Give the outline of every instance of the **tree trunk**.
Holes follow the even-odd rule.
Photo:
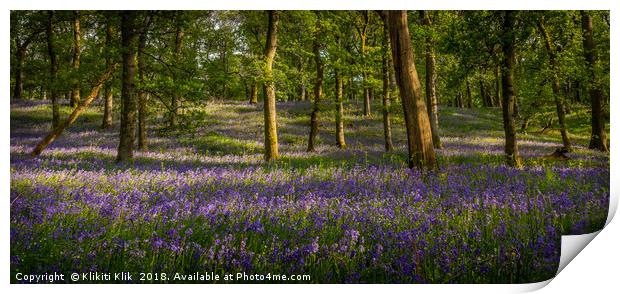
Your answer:
[[[61,124],[54,128],[50,134],[49,134],[35,147],[31,153],[32,157],[40,155],[43,150],[50,144],[69,126],[74,123],[79,116],[91,103],[98,96],[99,92],[106,80],[110,78],[117,64],[111,64],[107,69],[94,86],[91,92],[81,104],[77,106],[66,120]]]
[[[433,144],[435,148],[441,149],[442,146],[439,134],[438,102],[436,92],[436,76],[435,53],[432,37],[430,34],[426,37],[425,44],[425,55],[426,77],[426,101],[428,113],[430,120],[432,134]],[[432,24],[429,15],[424,10],[420,10],[420,15],[425,25],[430,32]]]
[[[80,96],[80,81],[81,79],[79,74],[80,62],[81,48],[80,50],[81,42],[80,11],[74,11],[73,32],[74,36],[73,49],[72,66],[74,77],[71,94],[71,98],[70,103],[71,107],[76,107],[79,105],[81,97]]]
[[[362,65],[362,83],[364,100],[363,115],[366,116],[370,116],[371,110],[371,105],[370,103],[371,99],[371,95],[368,83],[369,83],[368,71],[366,67],[366,63],[367,39],[367,31],[369,19],[368,11],[362,12],[364,20],[363,26],[359,31],[361,41],[361,45]]]
[[[521,160],[519,156],[516,139],[515,120],[515,93],[513,83],[513,71],[515,59],[515,53],[514,18],[514,11],[506,11],[504,16],[503,27],[502,50],[503,50],[502,65],[503,66],[502,73],[503,113],[503,119],[505,134],[505,154],[508,165],[514,167],[521,167]]]
[[[250,95],[250,99],[249,103],[252,104],[257,104],[258,102],[258,88],[257,81],[255,80],[253,80],[251,86]]]
[[[104,112],[102,124],[102,129],[110,129],[112,126],[113,103],[112,90],[112,82],[107,82],[105,86],[104,95],[105,102],[104,105]],[[107,49],[111,48],[112,44],[113,32],[111,21],[109,18],[106,27],[106,39],[105,43]],[[106,66],[108,67],[112,64],[112,60],[110,56],[106,56]]]
[[[52,104],[52,130],[59,126],[60,121],[59,102],[59,94],[57,88],[58,71],[59,67],[56,53],[54,44],[55,38],[54,30],[52,26],[53,21],[54,17],[54,11],[48,11],[47,23],[46,28],[47,45],[47,49],[50,60],[50,68],[49,87]]]
[[[143,89],[146,82],[145,75],[146,77],[146,68],[144,52],[145,50],[147,38],[147,28],[149,20],[147,20],[145,26],[140,34],[138,44],[138,53],[137,57],[138,67],[138,78],[140,87],[138,93],[138,149],[144,151],[148,149],[147,125],[148,107],[147,108],[148,94]]]
[[[384,20],[384,32],[383,49],[384,51],[382,57],[382,74],[383,80],[382,107],[384,135],[384,143],[385,151],[388,152],[393,151],[392,132],[391,128],[390,99],[390,95],[393,91],[391,82],[394,82],[390,68],[393,68],[393,64],[390,53],[389,36],[387,20]]]
[[[277,36],[279,19],[279,15],[278,11],[268,11],[268,29],[264,53],[265,63],[265,67],[264,71],[265,77],[265,82],[263,86],[264,94],[264,109],[265,131],[265,160],[268,161],[279,159],[276,115],[276,100],[275,85],[273,79],[272,67],[276,52],[277,46]]]
[[[15,83],[14,87],[13,98],[18,100],[23,98],[23,90],[24,92],[23,86],[24,70],[23,72],[24,63],[26,52],[26,48],[20,46],[17,50],[16,55],[17,59],[16,64],[14,75]]]
[[[497,65],[495,71],[495,84],[496,82],[495,89],[495,96],[497,100],[497,103],[493,106],[499,106],[500,108],[502,107],[501,88],[501,69],[499,65]]]
[[[550,37],[548,33],[545,28],[543,19],[541,18],[538,22],[538,27],[545,43],[545,47],[546,47],[549,58],[549,62],[552,75],[551,79],[552,85],[552,89],[554,96],[554,100],[556,105],[556,109],[563,145],[568,151],[572,150],[571,144],[566,127],[565,120],[564,103],[564,99],[562,96],[558,74],[558,67],[556,61],[556,53]]]
[[[437,169],[437,164],[434,151],[430,123],[424,100],[422,96],[420,83],[414,62],[413,52],[408,28],[407,11],[388,11],[388,24],[396,79],[400,89],[400,94],[404,112],[405,122],[407,133],[409,157],[408,158],[408,164],[410,168],[416,167],[427,169]]]
[[[470,84],[469,79],[466,79],[466,95],[467,93],[466,102],[466,107],[468,108],[472,108],[473,103],[472,98],[472,93]]]
[[[175,37],[175,49],[174,58],[178,65],[180,61],[182,48],[183,44],[184,32],[182,25],[181,20],[178,20],[179,16],[177,16],[176,32]],[[178,115],[178,111],[179,105],[178,105],[180,98],[178,92],[180,91],[175,90],[172,96],[171,107],[172,111],[170,115],[169,122],[170,127],[174,127],[178,124],[176,120]],[[179,81],[178,73],[174,72],[173,77],[175,83]]]
[[[593,26],[591,17],[586,11],[581,11],[583,35],[583,43],[584,53],[590,75],[590,79],[588,87],[589,91],[592,113],[591,122],[592,126],[591,137],[589,148],[605,152],[609,152],[609,149],[607,145],[607,138],[605,130],[605,122],[603,112],[603,93],[595,70],[597,59],[597,55],[593,37]]]
[[[320,20],[317,14],[317,22],[316,31],[313,42],[313,51],[316,67],[316,75],[314,89],[314,100],[313,109],[311,113],[310,128],[309,138],[308,143],[307,152],[315,152],[315,141],[318,134],[319,123],[320,103],[321,98],[322,94],[323,74],[323,62],[320,55],[321,44],[318,38],[321,33],[320,30]]]
[[[136,120],[136,111],[137,105],[134,90],[135,62],[135,50],[134,45],[136,36],[135,31],[134,22],[136,15],[136,11],[121,11],[121,26],[122,52],[122,94],[122,105],[120,135],[120,139],[116,161],[119,162],[127,161],[133,158],[133,145],[135,140]]]

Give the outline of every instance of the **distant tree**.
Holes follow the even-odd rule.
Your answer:
[[[591,111],[592,115],[591,120],[592,127],[591,138],[589,148],[606,152],[609,152],[605,130],[605,122],[603,112],[603,92],[596,71],[597,57],[596,46],[594,42],[592,16],[587,12],[581,10],[581,15],[583,35],[583,48],[589,74],[589,84],[588,86],[591,103]]]
[[[307,151],[310,152],[315,152],[315,141],[318,134],[320,106],[323,89],[323,79],[324,63],[321,56],[322,45],[321,42],[321,35],[324,33],[321,28],[321,20],[319,12],[317,12],[316,18],[316,25],[313,43],[313,51],[316,69],[316,73],[314,85],[314,95],[313,108],[311,113],[310,126],[310,130]]]
[[[439,134],[438,101],[436,91],[436,72],[435,51],[432,30],[432,23],[429,14],[425,11],[421,9],[420,16],[424,24],[428,30],[425,40],[426,82],[426,103],[431,126],[433,142],[434,147],[441,150],[442,146]]]
[[[49,88],[52,104],[52,129],[54,129],[59,125],[60,121],[59,99],[60,99],[56,83],[57,83],[59,66],[58,61],[58,57],[55,46],[55,34],[53,25],[54,21],[54,11],[47,11],[47,17],[46,30],[47,50],[50,62],[50,71],[48,87]]]
[[[397,83],[399,87],[404,114],[407,133],[409,157],[408,158],[409,168],[416,167],[426,169],[437,169],[437,163],[433,147],[432,134],[428,114],[421,90],[421,85],[417,75],[408,27],[407,15],[407,11],[389,11],[387,15],[391,46]]]
[[[391,95],[394,91],[391,83],[395,83],[393,75],[393,64],[390,49],[389,33],[387,19],[385,19],[386,15],[382,14],[383,20],[383,43],[382,66],[382,80],[383,84],[382,93],[382,112],[384,135],[384,143],[385,151],[390,153],[394,148],[393,146],[391,120],[391,113],[390,109],[391,105]]]
[[[562,96],[558,74],[558,68],[556,54],[556,49],[547,30],[546,30],[543,16],[541,16],[537,23],[538,28],[542,37],[548,55],[551,74],[551,83],[559,124],[563,145],[567,150],[571,150],[572,148],[565,122],[564,99]]]
[[[112,82],[108,81],[104,87],[104,111],[101,129],[110,129],[112,126],[113,102],[112,89]],[[112,21],[113,16],[110,14],[106,14],[105,33],[105,48],[107,51],[105,57],[105,61],[107,68],[113,63],[113,59],[110,53],[113,43],[115,33],[114,29],[114,25]]]
[[[145,16],[138,39],[138,47],[137,58],[139,89],[137,93],[138,97],[138,150],[148,150],[147,124],[148,108],[147,102],[150,94],[144,89],[146,84],[146,53],[145,53],[148,34],[152,17],[150,14]]]
[[[80,69],[81,47],[81,30],[80,11],[73,11],[73,51],[72,62],[73,78],[70,103],[70,107],[78,107],[80,100],[80,81],[81,79],[79,71]]]
[[[264,112],[265,134],[265,140],[264,144],[265,150],[265,161],[272,161],[279,158],[276,113],[276,99],[275,86],[273,78],[273,62],[275,57],[277,46],[277,37],[279,21],[279,11],[268,11],[268,26],[267,35],[264,52],[264,70],[265,82],[263,86],[265,99],[264,100]]]

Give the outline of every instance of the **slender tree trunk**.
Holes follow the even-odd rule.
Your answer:
[[[148,108],[147,104],[148,98],[148,94],[143,89],[146,82],[146,73],[145,54],[144,54],[147,38],[147,28],[150,21],[146,20],[147,25],[143,29],[139,37],[138,46],[138,53],[137,57],[138,67],[138,78],[140,87],[138,93],[138,149],[144,151],[148,149],[147,124]]]
[[[435,53],[432,36],[428,35],[425,41],[425,55],[426,77],[426,101],[428,113],[430,120],[433,142],[434,147],[440,149],[442,148],[439,132],[438,103],[436,92],[436,76]],[[420,10],[420,15],[423,20],[424,24],[428,28],[429,32],[432,28],[432,24],[429,15],[424,10]]]
[[[134,23],[136,16],[136,11],[121,11],[121,16],[122,61],[122,105],[120,135],[120,139],[117,156],[117,162],[127,161],[133,159],[133,147],[135,139],[137,102],[135,96],[134,90],[135,62],[135,50],[134,46],[136,36]]]
[[[508,165],[514,167],[521,167],[521,161],[518,150],[516,138],[515,121],[515,93],[513,83],[513,72],[515,56],[515,52],[514,19],[514,11],[506,11],[504,16],[503,27],[502,48],[503,52],[502,63],[503,68],[502,73],[503,113],[503,118],[505,134],[505,154]]]
[[[52,102],[52,130],[59,126],[60,121],[59,100],[59,94],[57,88],[58,70],[59,68],[55,46],[54,47],[55,37],[54,30],[52,25],[54,17],[54,11],[48,11],[47,23],[46,27],[47,47],[48,54],[50,58],[50,69],[49,86],[50,94]]]
[[[592,114],[591,121],[592,127],[591,138],[589,148],[605,152],[609,152],[609,149],[607,145],[607,136],[605,130],[605,119],[603,113],[603,94],[595,69],[597,61],[597,55],[596,48],[593,37],[593,26],[591,17],[586,11],[581,11],[583,35],[583,43],[584,53],[590,75],[590,79],[588,87],[590,98]]]
[[[183,44],[184,32],[181,20],[178,20],[179,16],[177,16],[176,32],[175,37],[175,51],[174,58],[177,63],[180,61],[182,48]],[[171,103],[172,112],[169,119],[169,123],[170,127],[175,127],[177,124],[177,120],[180,96],[179,95],[178,90],[175,90],[172,96]],[[176,83],[179,79],[178,74],[175,72],[172,76]]]
[[[81,97],[80,96],[80,81],[81,79],[78,73],[80,68],[81,42],[80,11],[74,11],[73,32],[74,36],[73,49],[72,68],[74,73],[74,79],[72,87],[70,103],[71,107],[76,107],[79,105]]]
[[[369,83],[368,78],[369,80],[368,69],[366,68],[367,38],[367,30],[369,22],[369,16],[368,11],[362,12],[364,20],[364,23],[362,27],[359,32],[361,41],[361,51],[363,67],[362,68],[362,83],[364,100],[363,115],[367,117],[371,115],[371,97],[370,88],[368,84]]]
[[[23,98],[23,94],[24,90],[23,85],[24,72],[23,70],[26,53],[26,47],[19,46],[16,53],[17,60],[14,75],[15,82],[13,94],[13,98],[18,100]]]
[[[268,17],[269,21],[266,41],[264,53],[265,63],[265,67],[264,71],[265,77],[265,82],[263,86],[264,94],[264,109],[265,131],[265,160],[268,161],[279,159],[276,115],[276,100],[275,85],[273,79],[272,67],[276,52],[277,46],[277,36],[279,20],[279,15],[278,11],[268,11]]]
[[[110,129],[112,126],[113,103],[112,90],[112,82],[107,82],[105,86],[104,95],[105,102],[104,105],[104,112],[102,124],[102,129]],[[113,32],[111,21],[108,18],[108,22],[106,25],[106,39],[105,43],[107,49],[111,48],[112,44]],[[112,63],[112,59],[108,56],[106,56],[106,66],[109,67]]]
[[[563,145],[567,150],[572,150],[572,148],[565,122],[564,102],[564,98],[562,96],[558,74],[558,69],[556,61],[556,53],[549,35],[545,28],[543,19],[541,18],[538,22],[538,27],[545,43],[545,47],[546,47],[549,58],[550,67],[552,74],[552,89],[554,96],[560,129]]]
[[[74,123],[79,116],[91,103],[94,99],[98,97],[99,92],[103,86],[106,80],[110,78],[117,64],[111,64],[107,69],[94,86],[90,93],[83,102],[75,108],[68,118],[56,127],[41,141],[36,146],[31,153],[32,157],[40,155],[43,150],[50,144],[69,126]]]
[[[497,65],[495,69],[495,84],[496,82],[495,89],[495,96],[497,100],[497,103],[493,106],[499,106],[500,108],[502,107],[501,88],[501,69],[499,65]]]
[[[400,90],[401,99],[403,107],[407,133],[409,157],[409,167],[415,167],[429,169],[437,169],[437,164],[434,151],[430,123],[415,65],[408,27],[407,15],[407,11],[388,11],[388,23],[394,66],[396,77]]]
[[[320,55],[320,50],[321,46],[320,42],[318,38],[321,33],[319,24],[320,20],[317,14],[317,31],[315,34],[313,42],[313,51],[316,67],[316,75],[314,89],[314,100],[313,109],[311,113],[310,130],[307,151],[310,152],[315,152],[315,141],[318,134],[319,123],[320,103],[321,98],[322,94],[323,74],[323,62]]]
[[[250,99],[249,103],[252,104],[257,104],[258,102],[258,88],[257,81],[255,80],[253,80],[251,86],[250,95]]]
[[[466,106],[468,108],[472,108],[473,104],[472,97],[472,93],[470,83],[468,77],[466,80],[466,92],[467,96]]]
[[[335,119],[336,125],[336,130],[337,144],[340,149],[346,149],[346,145],[344,129],[344,121],[343,92],[344,92],[343,81],[340,71],[341,70],[335,69],[335,79],[336,93],[335,97],[336,107],[336,115]]]
[[[387,20],[384,20],[384,33],[382,62],[383,91],[382,96],[382,107],[384,135],[384,143],[385,151],[388,152],[393,151],[392,132],[391,127],[390,100],[390,96],[393,91],[391,82],[395,82],[392,75],[390,68],[393,68],[393,64],[390,53],[389,34]]]

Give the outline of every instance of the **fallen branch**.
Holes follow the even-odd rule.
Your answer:
[[[35,157],[41,154],[42,151],[51,143],[69,126],[74,123],[79,116],[91,103],[97,97],[100,90],[104,84],[112,75],[117,65],[115,62],[108,67],[104,73],[93,87],[89,95],[79,105],[70,115],[66,120],[59,125],[49,134],[35,147],[31,153],[31,156]]]

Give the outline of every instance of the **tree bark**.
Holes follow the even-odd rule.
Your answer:
[[[136,115],[137,105],[134,90],[135,62],[135,50],[134,45],[136,36],[134,22],[136,15],[136,11],[121,11],[121,27],[122,53],[122,93],[121,91],[122,101],[121,123],[120,130],[120,139],[116,162],[123,162],[133,159],[133,147],[135,139],[136,121]]]
[[[413,53],[408,27],[407,15],[407,11],[388,11],[388,23],[394,67],[396,75],[396,79],[400,89],[400,94],[404,112],[405,122],[407,133],[409,157],[408,158],[408,164],[410,168],[416,167],[426,169],[437,169],[437,164],[433,147],[432,136],[428,114],[424,100],[422,96],[420,83],[414,62]]]
[[[432,36],[430,34],[426,37],[425,44],[425,55],[426,77],[426,101],[428,113],[430,120],[432,134],[433,144],[435,148],[440,149],[442,148],[439,132],[438,103],[436,91],[436,75],[435,52]],[[423,20],[424,24],[430,32],[432,29],[432,24],[429,15],[424,10],[420,10],[420,15]]]
[[[603,113],[603,92],[596,73],[597,54],[593,36],[593,26],[591,17],[586,11],[581,11],[582,26],[583,34],[583,45],[586,61],[590,75],[589,79],[590,79],[588,87],[589,91],[592,113],[591,122],[592,126],[591,137],[589,148],[605,152],[609,152],[609,149],[607,145],[607,136],[605,130],[605,121]]]
[[[31,156],[37,156],[41,154],[41,152],[59,136],[60,136],[65,129],[75,122],[75,121],[79,116],[91,103],[96,98],[97,98],[100,90],[103,86],[106,80],[110,78],[117,64],[111,64],[97,82],[94,86],[91,92],[81,104],[76,107],[70,115],[64,122],[53,129],[51,133],[46,136],[33,150],[31,153]]]
[[[147,122],[148,112],[148,108],[147,104],[148,98],[148,94],[144,89],[146,81],[146,72],[145,55],[144,53],[146,45],[148,26],[150,22],[149,15],[147,18],[140,34],[138,42],[138,53],[137,57],[138,67],[138,78],[140,87],[138,93],[138,149],[143,151],[148,150]]]
[[[473,103],[472,98],[472,93],[470,83],[468,78],[466,78],[466,95],[467,93],[466,100],[466,107],[468,108],[472,108]]]
[[[496,102],[494,106],[499,106],[500,108],[502,107],[501,88],[501,69],[499,65],[497,65],[495,69],[495,96],[497,100],[497,104]]]
[[[315,35],[313,41],[313,52],[315,61],[316,69],[316,73],[314,89],[314,98],[313,109],[311,113],[310,128],[309,138],[308,143],[307,152],[315,152],[315,141],[318,134],[319,123],[320,105],[321,98],[322,94],[323,74],[323,62],[320,55],[320,51],[321,45],[319,39],[319,35],[321,34],[320,27],[320,20],[317,14],[317,22]]]
[[[543,38],[549,58],[549,63],[552,75],[551,77],[552,89],[554,96],[554,101],[556,105],[556,112],[557,112],[560,131],[564,148],[570,151],[572,148],[565,122],[564,99],[562,96],[558,74],[558,68],[556,60],[556,53],[549,35],[545,28],[543,19],[541,18],[538,22],[538,28]]]
[[[23,98],[23,90],[24,92],[23,83],[24,73],[23,69],[26,52],[26,48],[21,46],[17,47],[16,57],[17,57],[15,70],[14,75],[15,82],[13,94],[13,98],[18,100]]]
[[[502,48],[503,52],[502,63],[503,68],[502,73],[503,113],[503,119],[505,134],[505,154],[508,166],[520,168],[522,166],[519,154],[516,140],[515,119],[515,92],[513,84],[513,71],[515,59],[515,38],[513,29],[515,24],[514,15],[515,11],[505,11],[502,30]]]
[[[73,11],[74,18],[73,23],[73,33],[74,37],[73,44],[72,70],[74,75],[73,79],[74,79],[71,92],[71,98],[70,103],[71,107],[76,107],[79,105],[81,97],[80,96],[80,81],[81,79],[79,73],[80,63],[81,47],[81,38],[80,15],[79,11]]]
[[[179,15],[177,15],[176,25],[175,42],[175,49],[174,58],[178,65],[179,61],[180,62],[182,47],[183,46],[184,32],[181,19]],[[171,103],[171,108],[172,112],[169,119],[169,123],[170,127],[174,127],[177,125],[177,121],[176,121],[178,114],[179,103],[180,97],[178,93],[180,91],[175,90],[172,96]],[[175,83],[179,80],[178,74],[175,72],[173,76]],[[183,12],[177,12],[180,14]]]
[[[362,15],[364,19],[364,23],[358,32],[360,36],[361,42],[361,47],[362,63],[362,81],[364,101],[363,114],[365,117],[370,116],[371,110],[371,97],[370,88],[368,84],[368,71],[366,62],[367,44],[367,30],[369,22],[369,15],[368,11],[363,11]]]
[[[59,94],[57,88],[58,70],[59,68],[56,50],[54,44],[55,40],[55,36],[54,31],[52,24],[54,19],[54,11],[48,11],[47,23],[46,28],[47,45],[47,49],[50,60],[50,67],[49,88],[52,104],[52,130],[59,126],[60,121],[59,102]]]
[[[264,71],[265,77],[265,82],[263,86],[264,94],[264,109],[265,131],[265,161],[272,161],[279,158],[276,115],[276,101],[275,85],[273,79],[273,71],[272,67],[276,52],[277,46],[277,36],[279,20],[279,15],[278,11],[268,11],[268,29],[264,53],[265,67]]]
[[[346,149],[346,144],[344,130],[344,118],[343,95],[344,90],[343,83],[343,79],[341,73],[339,69],[335,69],[335,79],[336,93],[335,97],[336,107],[336,115],[335,119],[336,125],[336,130],[337,144],[340,149]]]
[[[395,82],[392,75],[390,68],[393,68],[393,64],[390,53],[389,34],[387,20],[384,19],[383,35],[384,37],[383,44],[382,67],[383,86],[382,101],[382,107],[384,135],[384,143],[385,151],[388,152],[393,151],[392,132],[391,128],[390,97],[393,91],[391,82]]]
[[[252,104],[257,104],[258,102],[258,88],[257,81],[255,80],[253,80],[251,86],[250,95],[250,99],[249,103]]]
[[[110,129],[112,126],[113,102],[112,91],[112,87],[111,82],[107,82],[105,86],[104,95],[105,102],[104,105],[104,112],[102,124],[102,129]],[[111,48],[112,45],[113,31],[111,20],[108,19],[106,26],[106,39],[105,43],[106,48]],[[106,56],[106,66],[108,67],[112,64],[112,60],[110,56]]]

